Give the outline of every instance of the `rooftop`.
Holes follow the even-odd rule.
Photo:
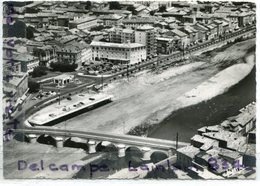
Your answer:
[[[237,159],[241,157],[241,154],[238,152],[222,148],[219,148],[219,155],[224,157],[225,158],[226,157],[234,159]]]
[[[188,35],[186,34],[185,33],[180,31],[181,30],[175,29],[171,31],[173,32],[173,33],[180,37],[184,37]]]
[[[98,19],[94,16],[85,16],[87,17],[83,17],[76,19],[75,19],[72,21],[70,21],[71,23],[80,24],[91,21]]]
[[[187,146],[186,146],[178,149],[177,152],[184,154],[189,157],[192,158],[194,158],[196,154],[198,154],[200,152],[199,148],[197,148],[191,145]]]
[[[205,151],[214,146],[218,146],[218,141],[208,138],[204,136],[198,135],[197,134],[195,135],[190,139],[193,141],[195,141],[203,144],[200,148],[200,149]]]
[[[98,17],[102,20],[118,20],[123,18],[123,16],[115,14],[110,14],[112,15],[106,15]]]
[[[154,27],[147,25],[143,25],[145,26],[141,26],[136,29],[136,30],[140,31],[153,30],[154,28]]]
[[[144,45],[137,43],[111,43],[105,42],[95,41],[91,41],[93,42],[89,45],[94,46],[108,47],[119,48],[133,48],[140,47],[144,47]]]

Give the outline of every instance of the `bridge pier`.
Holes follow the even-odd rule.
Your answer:
[[[124,157],[125,157],[125,145],[123,144],[119,144],[118,146],[117,144],[118,152],[118,156],[119,158]]]
[[[144,161],[149,160],[150,160],[151,156],[150,158],[151,154],[151,149],[148,147],[144,147],[140,150],[142,150],[143,154],[142,160],[146,160]]]
[[[54,137],[54,138],[56,142],[56,147],[58,148],[62,148],[64,146],[64,142],[63,144],[64,140],[63,137]]]
[[[30,143],[36,143],[38,136],[35,134],[30,134],[26,137],[28,137]]]
[[[168,152],[168,157],[170,157],[174,155],[173,151],[171,150],[173,149],[169,149]]]
[[[89,150],[88,153],[91,154],[96,153],[96,142],[93,140],[89,140],[88,143]]]

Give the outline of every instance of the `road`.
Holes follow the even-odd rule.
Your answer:
[[[255,31],[255,26],[253,25],[254,26],[244,28],[242,29],[226,35],[224,35],[220,38],[219,38],[201,43],[187,49],[183,52],[180,51],[180,52],[165,56],[161,57],[157,57],[150,60],[144,61],[146,62],[139,63],[129,67],[130,66],[124,67],[126,68],[122,70],[109,76],[107,75],[103,77],[100,76],[99,78],[103,78],[105,82],[106,81],[116,78],[119,76],[126,76],[134,72],[139,71],[148,67],[153,67],[157,66],[161,64],[163,67],[163,64],[168,65],[172,64],[177,62],[175,61],[179,61],[187,56],[211,46],[211,45],[215,45],[219,43],[239,37],[249,32]],[[97,79],[97,76],[92,76],[93,79]],[[97,82],[101,82],[100,80]]]
[[[143,63],[138,64],[122,71],[112,75],[109,77],[104,77],[104,82],[106,82],[114,78],[116,78],[123,75],[127,75],[129,73],[147,68],[154,67],[156,63],[156,65],[165,64],[169,65],[176,62],[177,61],[186,56],[204,49],[212,45],[214,45],[233,38],[239,37],[255,30],[255,26],[251,26],[253,27],[247,27],[243,29],[227,35],[213,41],[208,41],[188,49],[184,52],[184,57],[182,52],[177,53],[157,59],[152,59]],[[24,106],[22,111],[15,115],[14,119],[15,118],[22,123],[27,117],[38,110],[40,110],[40,106],[44,104],[46,102],[52,100],[57,101],[59,96],[57,94],[56,96],[52,96],[48,98],[34,104]],[[84,83],[84,85],[67,90],[63,91],[60,96],[62,97],[71,94],[77,93],[83,90],[86,90],[86,86]],[[96,85],[97,84],[102,82],[96,78],[95,79],[94,77]],[[89,84],[89,86],[93,85],[94,84]]]

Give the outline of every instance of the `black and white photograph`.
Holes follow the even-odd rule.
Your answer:
[[[165,1],[91,1],[16,1],[3,1],[2,6],[2,129],[3,180],[23,179],[52,180],[59,179],[82,180],[171,180],[174,185],[174,180],[256,180],[256,51],[256,1],[207,1],[185,0]]]

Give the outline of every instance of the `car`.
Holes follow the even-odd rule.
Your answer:
[[[88,99],[92,101],[96,99],[91,97]]]
[[[37,97],[34,97],[30,100],[37,100]]]
[[[72,100],[72,98],[71,97],[67,97],[67,100]]]

